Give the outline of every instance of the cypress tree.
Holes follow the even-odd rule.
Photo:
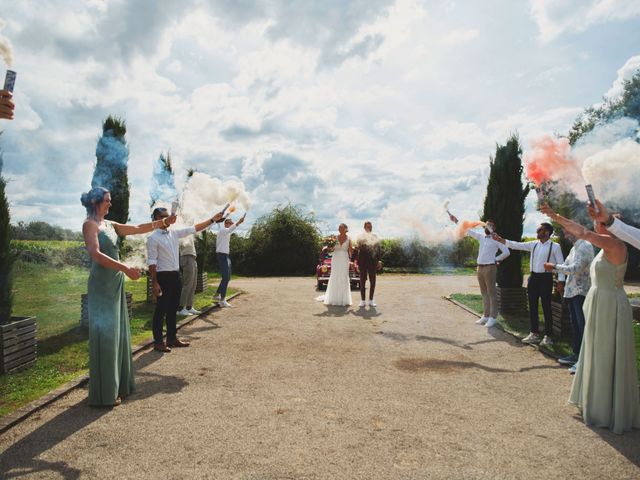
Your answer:
[[[522,151],[517,134],[513,134],[507,141],[505,145],[497,145],[495,156],[490,163],[490,172],[484,204],[483,220],[491,219],[495,221],[500,235],[504,238],[520,241],[522,237],[525,208],[525,200],[530,190],[530,185],[523,185],[522,177],[523,173],[522,156]],[[499,265],[497,275],[497,282],[500,287],[505,288],[522,287],[523,277],[521,265],[521,255],[519,251],[512,250],[511,255]]]
[[[2,175],[3,159],[2,151],[0,149],[0,323],[6,323],[10,322],[13,299],[12,289],[13,285],[13,266],[15,258],[11,250],[11,244],[10,212],[5,190],[6,188],[6,181]]]
[[[96,163],[91,184],[92,188],[100,185],[110,191],[112,205],[106,219],[125,224],[129,218],[129,194],[130,186],[128,180],[127,168],[129,153],[125,138],[126,130],[126,125],[123,119],[116,117],[108,116],[102,125],[103,133],[97,144],[96,151]]]

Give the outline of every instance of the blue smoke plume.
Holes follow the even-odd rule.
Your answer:
[[[162,153],[154,165],[152,184],[150,193],[152,206],[158,202],[170,202],[178,198],[178,193],[175,184],[174,174],[171,163],[170,155],[165,156]]]
[[[114,180],[117,181],[120,176],[126,172],[129,152],[123,137],[115,137],[113,131],[107,130],[99,140],[96,149],[97,162],[92,181],[92,187],[101,186],[112,191],[114,184]]]

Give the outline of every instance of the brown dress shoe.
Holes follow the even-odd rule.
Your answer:
[[[154,350],[159,352],[166,353],[171,352],[171,350],[168,346],[163,343],[165,342],[161,342],[159,343],[155,343],[154,346]]]
[[[189,347],[191,343],[183,341],[176,339],[174,340],[166,342],[169,347],[177,348],[182,347]]]

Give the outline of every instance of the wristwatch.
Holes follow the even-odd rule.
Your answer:
[[[615,217],[614,216],[610,214],[609,217],[606,222],[602,222],[602,226],[603,225],[608,228],[609,227],[614,223],[615,219]]]

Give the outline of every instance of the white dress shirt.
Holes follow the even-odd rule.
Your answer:
[[[218,231],[216,238],[216,253],[222,253],[228,255],[230,252],[230,237],[232,232],[238,227],[234,224],[227,228],[222,226]]]
[[[550,240],[543,243],[539,240],[524,242],[517,242],[506,239],[506,246],[511,249],[533,252],[530,259],[530,272],[535,273],[545,273],[544,264],[547,263],[560,264],[564,263],[564,258],[561,251],[560,245]],[[558,271],[558,281],[564,281],[565,277],[564,273]]]
[[[195,226],[178,229],[166,229],[168,230],[157,229],[147,238],[147,254],[148,258],[147,262],[149,266],[156,265],[157,272],[170,271],[179,271],[179,239],[195,233]]]
[[[479,250],[477,260],[477,265],[487,265],[494,264],[503,260],[509,256],[510,252],[507,246],[495,240],[489,235],[471,230],[467,230],[467,235],[479,241]],[[496,254],[499,249],[502,253],[496,258]]]
[[[631,226],[626,224],[616,217],[613,224],[607,229],[617,237],[622,240],[628,243],[638,249],[640,249],[640,229]]]

